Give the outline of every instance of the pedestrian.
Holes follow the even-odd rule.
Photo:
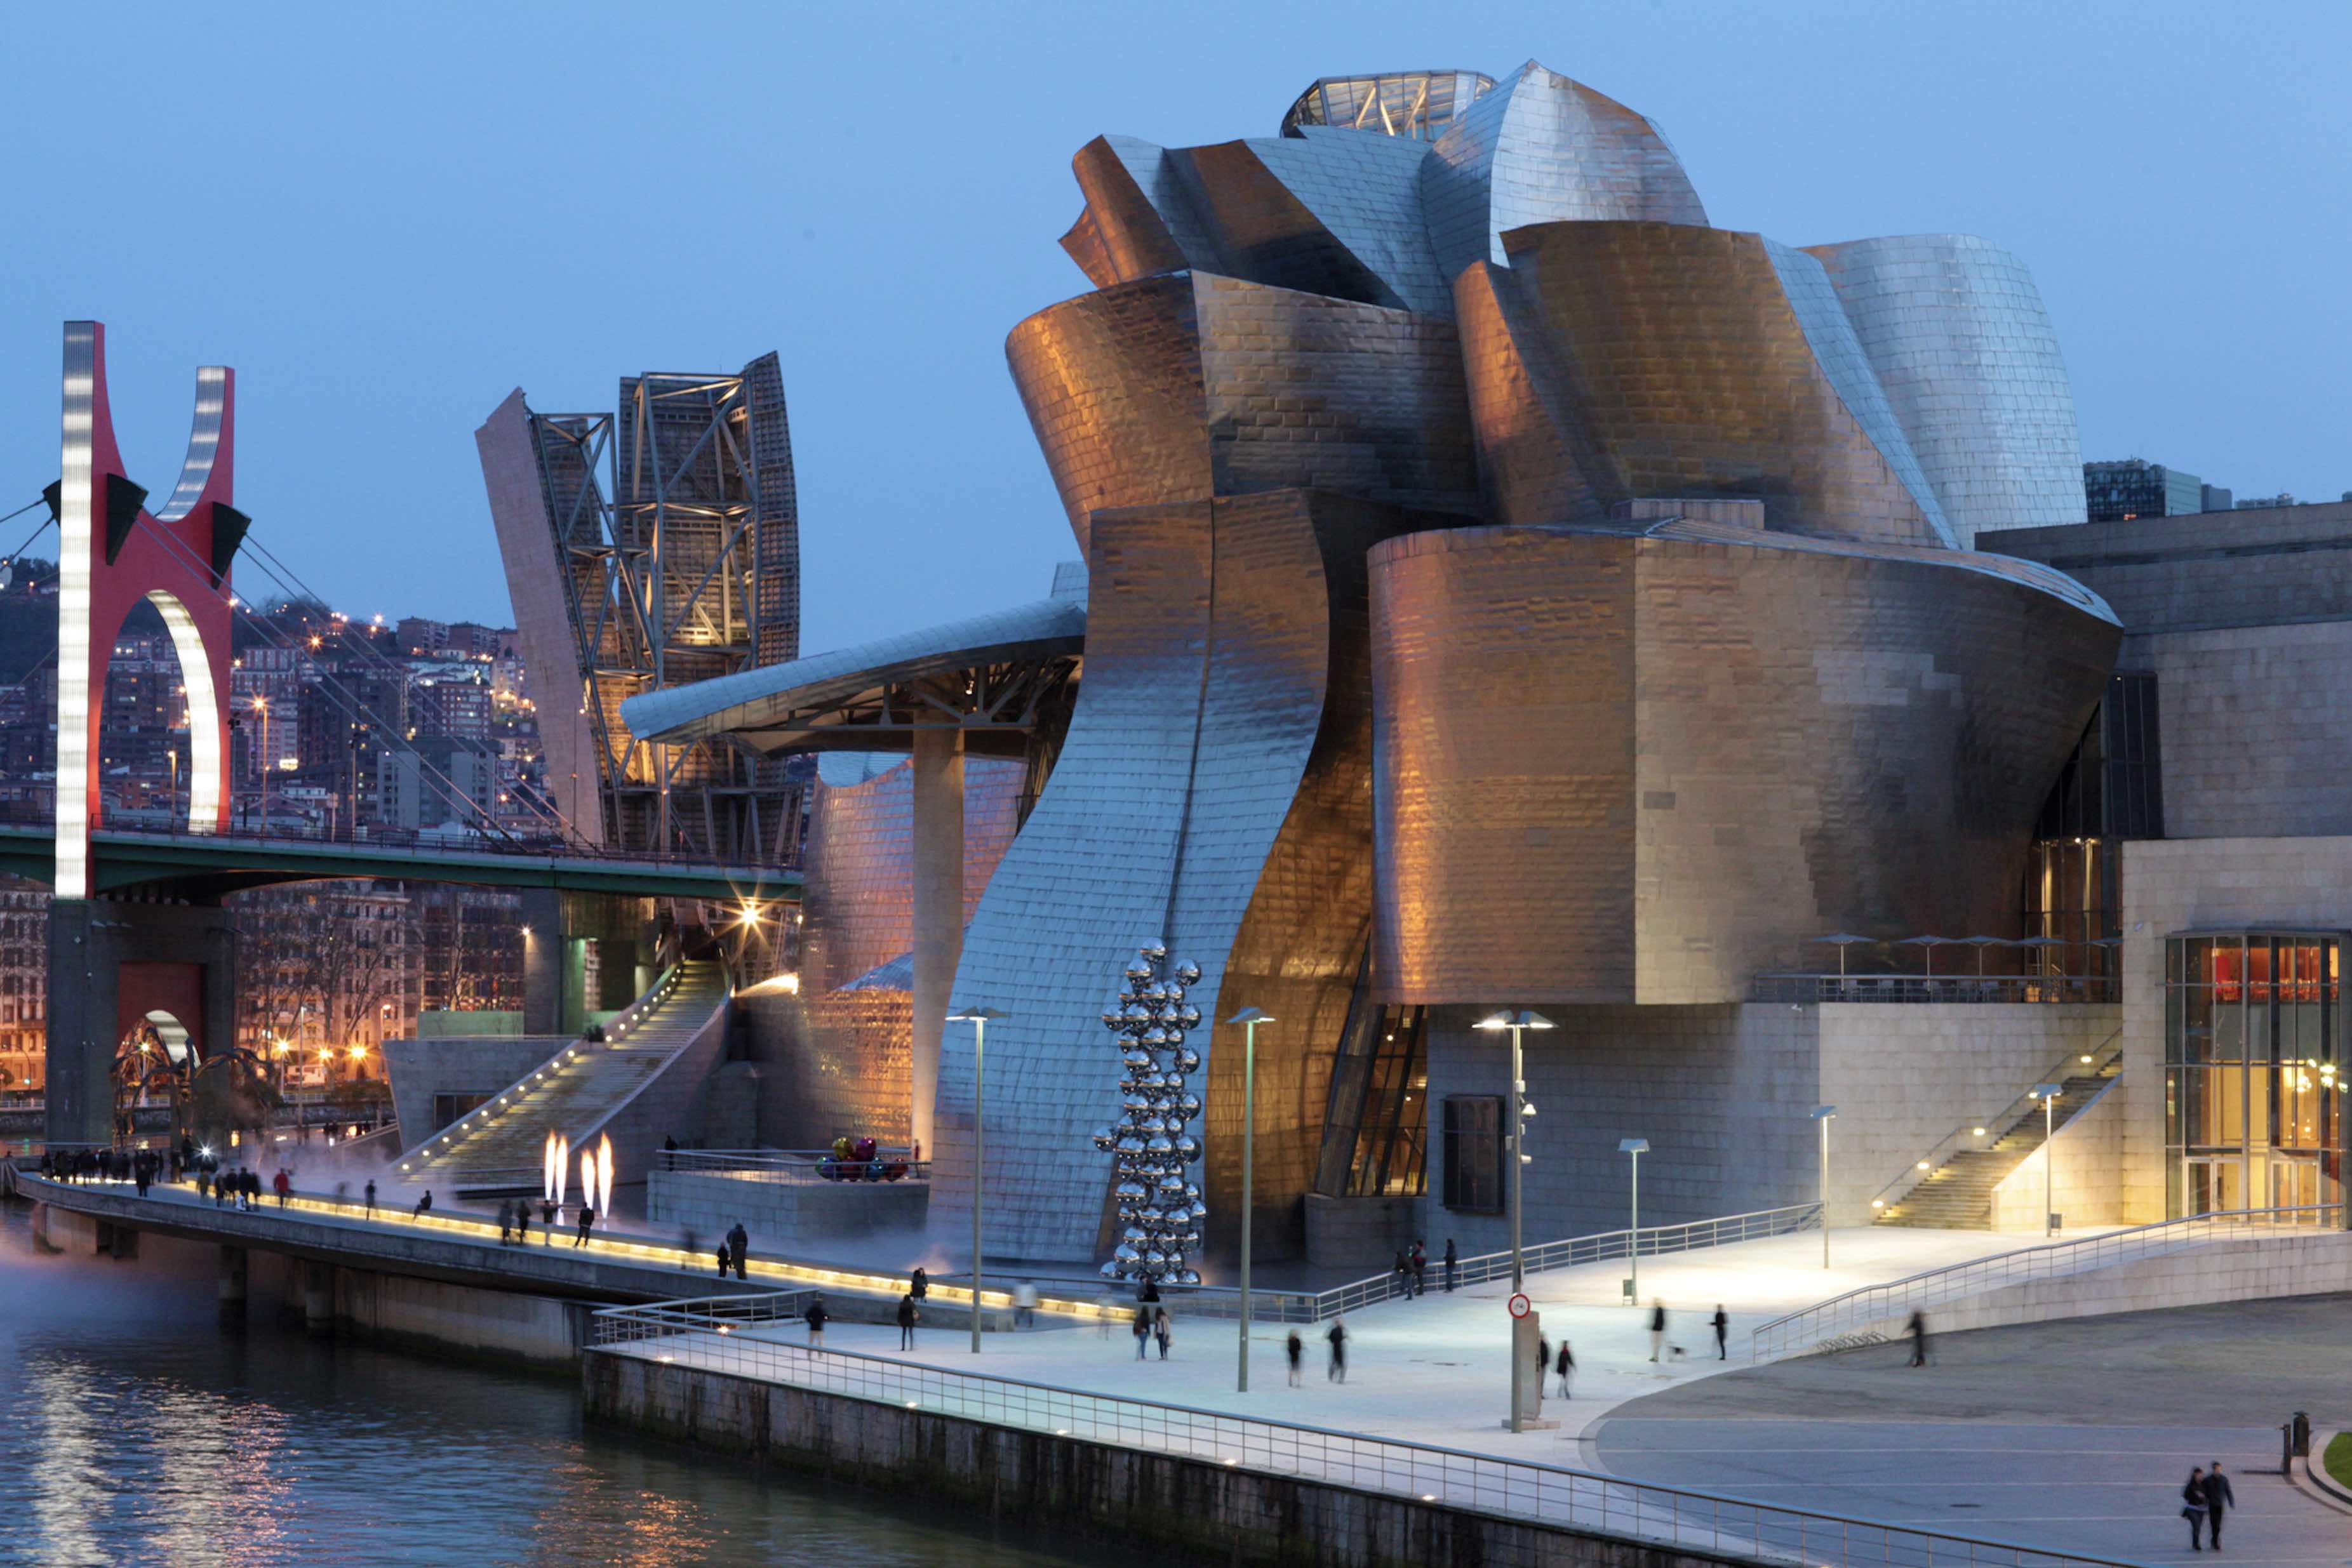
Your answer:
[[[1016,1284],[1013,1292],[1016,1323],[1016,1330],[1031,1327],[1040,1300],[1039,1293],[1034,1281],[1023,1281]]]
[[[1718,1349],[1718,1361],[1727,1361],[1727,1336],[1728,1320],[1723,1305],[1719,1302],[1710,1322]]]
[[[2202,1529],[2207,1518],[2207,1504],[2203,1469],[2193,1466],[2190,1474],[2181,1491],[2182,1504],[2179,1516],[2188,1522],[2190,1532],[2192,1550],[2202,1552]]]
[[[372,1179],[367,1182],[364,1189],[365,1204],[365,1216],[370,1218],[374,1218],[377,1209],[376,1192],[376,1183]]]
[[[1172,1322],[1164,1305],[1154,1309],[1153,1335],[1157,1343],[1160,1361],[1167,1361],[1172,1334]]]
[[[247,1202],[248,1212],[257,1208],[263,1191],[263,1186],[257,1171],[247,1170],[244,1177],[244,1188]]]
[[[1113,1322],[1122,1310],[1116,1291],[1106,1291],[1097,1298],[1097,1319],[1098,1339],[1108,1341]]]
[[[721,1279],[726,1278],[730,1270],[730,1245],[723,1237],[716,1249],[716,1261],[718,1276]]]
[[[920,1316],[914,1297],[910,1292],[902,1298],[897,1311],[897,1321],[900,1330],[900,1350],[912,1350],[914,1343],[914,1329]]]
[[[730,1256],[739,1281],[747,1279],[748,1232],[739,1219],[730,1230],[728,1237]]]
[[[1924,1312],[1916,1309],[1909,1318],[1906,1331],[1912,1343],[1911,1357],[1907,1364],[1912,1367],[1925,1366],[1927,1363],[1926,1348],[1927,1333]]]
[[[1661,1298],[1654,1298],[1649,1330],[1651,1347],[1650,1362],[1656,1363],[1660,1358],[1660,1353],[1664,1344],[1667,1323],[1667,1313]]]
[[[552,1198],[543,1200],[541,1208],[543,1244],[551,1247],[560,1212],[560,1204]]]
[[[1303,1342],[1297,1329],[1293,1327],[1287,1333],[1285,1348],[1287,1365],[1287,1381],[1289,1386],[1296,1387],[1300,1385],[1303,1356]]]
[[[813,1297],[803,1314],[807,1326],[807,1345],[813,1350],[823,1349],[824,1327],[829,1315],[820,1295]]]
[[[1554,1369],[1559,1382],[1559,1397],[1564,1400],[1569,1399],[1576,1365],[1569,1341],[1564,1337],[1559,1350]]]
[[[2212,1462],[2204,1482],[2203,1490],[2208,1514],[2208,1538],[2212,1550],[2221,1551],[2222,1523],[2225,1511],[2235,1507],[2234,1494],[2228,1478],[2224,1475],[2221,1460]]]
[[[1139,1301],[1147,1303],[1158,1303],[1161,1298],[1156,1279],[1146,1277],[1143,1281],[1138,1297]]]
[[[1396,1285],[1396,1293],[1409,1299],[1412,1295],[1410,1260],[1406,1249],[1399,1249],[1394,1255],[1393,1273]]]
[[[1425,1277],[1428,1261],[1424,1243],[1417,1238],[1412,1246],[1410,1260],[1414,1295],[1425,1295]]]
[[[518,1245],[527,1246],[530,1219],[530,1207],[528,1199],[517,1199],[514,1206],[515,1229],[515,1239]]]
[[[1135,1343],[1136,1358],[1139,1362],[1145,1360],[1147,1348],[1152,1331],[1152,1310],[1150,1306],[1139,1303],[1132,1321],[1131,1330]]]
[[[928,1280],[927,1270],[918,1265],[911,1272],[909,1294],[919,1305],[928,1299]]]
[[[1327,1369],[1327,1380],[1345,1384],[1347,1368],[1346,1349],[1348,1335],[1342,1320],[1335,1318],[1325,1336],[1329,1345],[1329,1358]]]
[[[287,1207],[292,1186],[289,1172],[281,1166],[273,1179],[273,1185],[280,1209]]]
[[[573,1245],[575,1249],[586,1246],[591,1239],[591,1234],[595,1217],[594,1212],[587,1204],[583,1203],[578,1208],[578,1231]]]
[[[147,1195],[153,1171],[143,1155],[134,1167],[134,1176],[138,1196],[143,1199]]]
[[[1534,1386],[1538,1401],[1541,1399],[1546,1377],[1550,1373],[1552,1362],[1548,1338],[1539,1333],[1537,1339],[1534,1372]]]
[[[510,1245],[512,1239],[513,1213],[515,1206],[511,1200],[502,1200],[498,1215],[500,1232],[500,1245]]]
[[[210,1184],[210,1175],[200,1166],[196,1172],[195,1180],[200,1201],[207,1196]]]

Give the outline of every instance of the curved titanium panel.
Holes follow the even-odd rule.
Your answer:
[[[1535,525],[1588,520],[1618,503],[1650,497],[1758,497],[1769,528],[1794,533],[1929,545],[1948,543],[1936,516],[1923,508],[1824,369],[1765,241],[1756,235],[1657,223],[1551,223],[1507,234],[1509,268],[1472,267],[1456,284],[1465,325],[1479,332],[1464,342],[1481,449],[1524,448],[1539,418],[1574,465],[1582,486],[1508,486],[1495,497],[1499,520]],[[1882,415],[1873,421],[1898,442],[1901,432]],[[1509,465],[1489,455],[1489,471]]]
[[[1529,60],[1515,76],[1472,104],[1436,141],[1422,172],[1424,212],[1440,270],[1451,279],[1474,262],[1506,263],[1502,235],[1514,228],[1556,221],[1640,220],[1703,226],[1708,223],[1703,206],[1670,145],[1652,121],[1604,95]]]
[[[1089,554],[1094,591],[1086,679],[1055,773],[987,893],[967,936],[954,996],[1011,1014],[988,1030],[990,1248],[1025,1258],[1094,1260],[1110,1166],[1087,1134],[1116,1115],[1117,1065],[1097,1021],[1136,945],[1156,936],[1204,970],[1190,998],[1211,1019],[1255,1004],[1284,1020],[1259,1036],[1257,1199],[1268,1253],[1280,1246],[1310,1178],[1328,1094],[1328,1045],[1343,1021],[1370,920],[1369,688],[1363,648],[1360,563],[1370,543],[1432,518],[1329,495],[1288,492],[1100,514]],[[951,1024],[941,1044],[934,1222],[951,1239],[971,1199],[973,1058],[971,1030]],[[1238,1184],[1238,1079],[1223,1031],[1205,1024],[1192,1037],[1204,1054],[1206,1175],[1213,1250],[1231,1247]]]
[[[2071,388],[2054,332],[2029,270],[2009,252],[1969,235],[1932,235],[1877,238],[1808,248],[1822,264],[1963,549],[1982,533],[2003,528],[2080,523],[2085,516],[2078,434]]]
[[[2000,570],[1967,570],[1951,551],[1843,548],[1749,534],[1746,544],[1543,529],[1477,528],[1416,535],[1376,548],[1371,558],[1378,986],[1395,1002],[1717,1003],[1745,999],[1754,974],[1809,958],[1808,939],[1839,929],[1886,936],[2006,931],[2035,810],[2101,691],[2121,633],[2110,619]]]
[[[1449,320],[1197,273],[1171,275],[1108,288],[1050,308],[1021,324],[1007,341],[1012,371],[1081,546],[1087,542],[1087,516],[1098,510],[1292,487],[1321,487],[1408,505],[1476,513],[1480,507],[1456,334]]]

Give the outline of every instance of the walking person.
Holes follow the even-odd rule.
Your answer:
[[[1295,1326],[1287,1333],[1285,1349],[1287,1366],[1287,1381],[1289,1387],[1300,1386],[1303,1355],[1303,1341]]]
[[[1718,1361],[1727,1361],[1727,1338],[1728,1320],[1723,1305],[1719,1302],[1710,1322],[1718,1351]]]
[[[1915,1310],[1907,1322],[1906,1332],[1912,1343],[1911,1357],[1907,1364],[1912,1367],[1920,1367],[1927,1364],[1926,1347],[1927,1335],[1924,1312]]]
[[[377,1209],[376,1192],[376,1183],[372,1179],[367,1182],[364,1189],[365,1209],[365,1217],[372,1219],[375,1217]]]
[[[278,1205],[281,1209],[287,1207],[292,1186],[289,1172],[281,1166],[272,1180]]]
[[[1661,1298],[1654,1298],[1649,1331],[1651,1348],[1649,1359],[1653,1364],[1658,1362],[1664,1344],[1667,1323],[1667,1313]]]
[[[914,1348],[914,1331],[919,1316],[913,1295],[909,1293],[903,1297],[897,1310],[897,1321],[900,1330],[900,1350],[905,1351]]]
[[[1151,1306],[1139,1303],[1133,1317],[1131,1330],[1135,1343],[1136,1359],[1139,1362],[1146,1360],[1146,1351],[1153,1328]]]
[[[718,1278],[724,1279],[728,1275],[730,1262],[730,1245],[723,1237],[716,1249],[716,1262]]]
[[[1034,1282],[1024,1281],[1016,1284],[1013,1292],[1016,1329],[1026,1329],[1033,1325],[1034,1313],[1039,1304],[1039,1293]]]
[[[1454,1292],[1457,1286],[1459,1260],[1455,1242],[1452,1238],[1448,1238],[1445,1243],[1444,1258],[1444,1289],[1448,1293]]]
[[[134,1166],[134,1177],[138,1196],[143,1199],[147,1195],[153,1171],[147,1158],[142,1155]]]
[[[585,1247],[589,1243],[595,1218],[594,1211],[583,1202],[578,1208],[578,1229],[573,1246],[577,1248]]]
[[[2204,1472],[2201,1467],[2193,1467],[2189,1476],[2181,1491],[2182,1504],[2179,1516],[2188,1522],[2190,1532],[2192,1551],[2203,1551],[2201,1537],[2207,1515]]]
[[[1172,1335],[1172,1322],[1164,1305],[1155,1308],[1153,1322],[1153,1336],[1157,1343],[1160,1361],[1167,1361]]]
[[[744,1281],[747,1277],[748,1232],[739,1219],[730,1229],[728,1236],[730,1253],[738,1281]]]
[[[1417,1296],[1425,1295],[1425,1277],[1428,1260],[1424,1244],[1417,1238],[1412,1246],[1410,1260],[1412,1277],[1413,1293]]]
[[[530,1219],[530,1207],[528,1199],[518,1199],[515,1204],[515,1234],[517,1244],[527,1246]]]
[[[2203,1493],[2207,1509],[2208,1537],[2211,1549],[2217,1552],[2221,1551],[2222,1524],[2225,1512],[2235,1506],[2234,1494],[2228,1478],[2224,1475],[2221,1461],[2215,1460],[2211,1465],[2203,1483]]]
[[[553,1199],[542,1200],[541,1208],[543,1244],[551,1247],[560,1212],[560,1205]]]
[[[911,1271],[909,1294],[919,1306],[928,1299],[928,1272],[922,1266],[918,1266]]]
[[[503,1200],[498,1212],[500,1233],[499,1237],[500,1246],[511,1245],[514,1205],[511,1200]]]
[[[807,1325],[807,1344],[813,1350],[823,1349],[824,1327],[829,1316],[820,1295],[813,1298],[803,1315]]]
[[[1576,1365],[1569,1341],[1564,1337],[1559,1349],[1554,1369],[1559,1384],[1559,1396],[1563,1400],[1569,1399]]]
[[[1535,1347],[1534,1385],[1537,1399],[1540,1402],[1546,1376],[1550,1372],[1552,1362],[1548,1337],[1538,1333]]]
[[[1397,1286],[1397,1294],[1410,1300],[1412,1294],[1409,1256],[1406,1249],[1400,1249],[1395,1252],[1393,1271]]]
[[[1329,1357],[1327,1368],[1327,1380],[1344,1384],[1346,1380],[1347,1364],[1346,1343],[1349,1337],[1343,1320],[1335,1318],[1325,1336],[1329,1345]]]

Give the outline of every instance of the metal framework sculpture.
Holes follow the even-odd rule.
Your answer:
[[[618,847],[692,852],[756,862],[793,859],[799,846],[802,786],[785,767],[723,737],[683,747],[651,744],[632,734],[619,709],[630,695],[789,661],[798,653],[798,554],[796,502],[780,370],[772,353],[731,374],[649,373],[622,380],[617,414],[536,414],[521,407],[537,496],[518,496],[498,470],[518,465],[512,432],[496,413],[478,436],[521,621],[550,570],[562,584],[564,638],[541,632],[542,730],[560,725],[562,694],[576,682],[587,749],[597,794],[593,804],[574,783],[566,810],[583,834]],[[566,789],[551,744],[551,779],[561,799]],[[538,517],[503,515],[535,508]]]
[[[1093,1136],[1097,1149],[1113,1154],[1115,1212],[1123,1239],[1100,1270],[1104,1278],[1198,1284],[1201,1275],[1188,1264],[1208,1211],[1185,1168],[1201,1158],[1200,1142],[1186,1129],[1202,1106],[1186,1079],[1201,1066],[1200,1054],[1187,1044],[1187,1031],[1200,1025],[1201,1010],[1186,1000],[1187,988],[1201,980],[1200,967],[1185,961],[1169,969],[1166,944],[1156,941],[1143,945],[1125,968],[1119,1008],[1101,1014],[1121,1061],[1122,1124],[1099,1128]]]

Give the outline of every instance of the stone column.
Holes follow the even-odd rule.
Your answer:
[[[912,746],[912,939],[911,1135],[929,1157],[934,1150],[933,1123],[938,1084],[941,1033],[960,959],[963,928],[964,810],[963,742],[961,727],[945,725],[917,728]]]
[[[331,1334],[334,1325],[333,1266],[323,1262],[304,1261],[300,1265],[305,1328],[313,1334]]]
[[[246,1310],[247,1295],[247,1255],[245,1248],[223,1244],[218,1249],[219,1259],[217,1293],[219,1305],[224,1313],[241,1317]]]
[[[523,893],[520,899],[521,924],[528,934],[523,939],[524,1034],[551,1035],[562,1032],[563,957],[566,945],[561,894],[552,889],[531,889]]]

